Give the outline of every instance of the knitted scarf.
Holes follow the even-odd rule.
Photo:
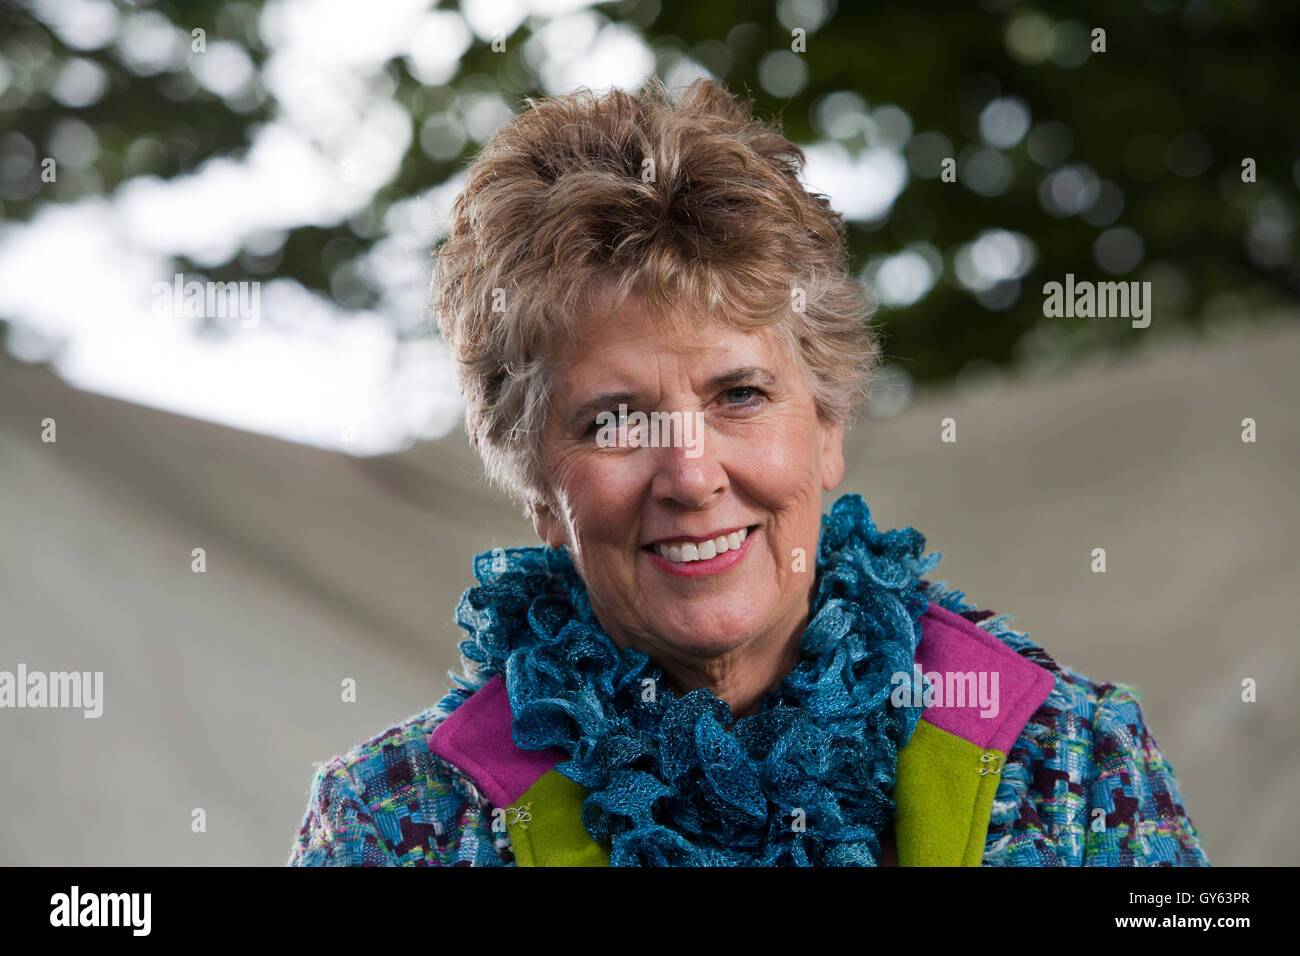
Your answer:
[[[732,724],[730,707],[704,687],[678,697],[664,684],[661,670],[642,652],[617,646],[600,626],[567,549],[496,549],[475,558],[477,585],[464,593],[456,616],[470,638],[460,644],[466,678],[439,705],[450,712],[495,674],[503,675],[513,715],[513,737],[522,750],[560,749],[569,756],[555,768],[588,790],[582,820],[590,835],[610,845],[610,866],[878,865],[881,832],[892,818],[897,755],[916,727],[922,708],[891,705],[892,675],[910,674],[921,631],[919,619],[928,606],[918,580],[938,563],[938,553],[923,557],[924,537],[913,529],[877,532],[863,498],[846,494],[822,518],[810,619],[801,640],[801,659],[781,683],[763,697],[759,711]]]

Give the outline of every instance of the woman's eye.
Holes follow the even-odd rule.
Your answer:
[[[757,388],[746,386],[729,389],[725,394],[730,404],[747,404],[755,400],[758,396],[762,394]]]
[[[595,435],[603,429],[614,428],[617,432],[627,428],[627,419],[614,411],[600,412],[589,422],[584,433],[587,437]]]

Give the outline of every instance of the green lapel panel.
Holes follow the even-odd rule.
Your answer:
[[[896,803],[895,830],[900,866],[979,866],[982,860],[993,801],[1005,756],[1000,750],[984,750],[973,743],[938,728],[922,719],[907,746],[900,752],[893,796]]]
[[[507,825],[517,866],[608,866],[609,850],[590,836],[582,822],[582,807],[587,795],[586,789],[552,769],[541,776],[507,812]]]

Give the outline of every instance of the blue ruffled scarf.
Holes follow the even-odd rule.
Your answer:
[[[530,751],[558,747],[570,756],[555,768],[589,790],[582,817],[589,834],[611,846],[610,865],[795,865],[800,866],[877,865],[882,831],[892,818],[897,753],[911,738],[922,708],[890,705],[891,677],[900,672],[910,675],[927,603],[919,579],[939,562],[939,554],[923,556],[924,537],[912,528],[879,533],[861,496],[845,495],[822,518],[811,619],[801,640],[801,659],[778,687],[764,695],[760,711],[733,724],[729,706],[704,687],[678,697],[663,683],[661,670],[642,652],[617,646],[598,623],[567,549],[497,549],[475,558],[477,585],[464,593],[456,617],[471,637],[460,645],[467,677],[439,705],[449,712],[495,674],[504,674],[517,746]]]

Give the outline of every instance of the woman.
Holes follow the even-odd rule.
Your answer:
[[[1089,681],[926,575],[936,564],[916,530],[878,532],[861,497],[842,496],[823,519],[820,497],[842,481],[844,429],[862,403],[877,354],[862,290],[845,269],[842,219],[797,181],[804,154],[716,84],[700,80],[675,105],[657,82],[641,95],[581,93],[537,102],[494,136],[472,167],[435,265],[434,304],[442,333],[457,359],[470,436],[490,475],[522,502],[544,546],[483,553],[459,609],[465,675],[443,701],[320,767],[289,863],[301,865],[1209,865],[1131,690]]]

